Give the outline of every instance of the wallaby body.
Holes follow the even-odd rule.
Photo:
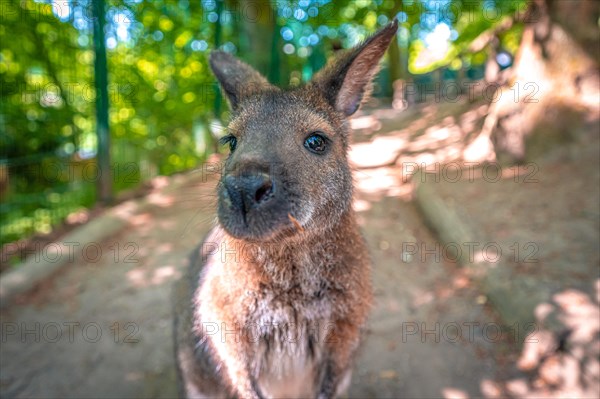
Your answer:
[[[347,117],[356,111],[364,97],[379,62],[398,26],[395,21],[360,46],[337,58],[307,85],[290,91],[283,91],[272,86],[253,69],[225,53],[215,52],[211,55],[211,65],[231,103],[233,114],[226,138],[232,151],[225,164],[219,187],[219,224],[192,255],[189,275],[176,286],[176,339],[178,362],[184,393],[187,397],[302,398],[329,398],[341,394],[349,383],[352,363],[371,304],[370,265],[365,244],[360,234],[352,208],[352,179],[346,156],[348,145]]]

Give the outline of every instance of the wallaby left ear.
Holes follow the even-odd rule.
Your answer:
[[[378,69],[379,62],[387,49],[398,28],[398,22],[395,18],[392,22],[358,46],[337,57],[314,77],[313,82],[323,93],[331,105],[337,110],[348,116],[356,112],[359,107],[371,90],[371,82]]]
[[[266,90],[276,90],[276,88],[269,83],[260,73],[247,64],[228,53],[219,50],[211,52],[209,61],[211,67],[231,105],[231,108],[235,110],[244,99],[256,93]]]

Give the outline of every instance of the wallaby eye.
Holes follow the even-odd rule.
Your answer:
[[[221,145],[229,144],[230,151],[232,152],[236,149],[237,143],[237,138],[230,134],[223,137],[219,140]]]
[[[314,153],[322,153],[326,150],[327,146],[327,139],[320,134],[317,133],[313,133],[307,137],[304,142],[304,146],[310,151]]]

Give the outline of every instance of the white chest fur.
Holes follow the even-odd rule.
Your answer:
[[[290,306],[279,307],[271,303],[263,305],[270,309],[257,319],[256,323],[254,371],[260,391],[265,397],[276,398],[290,398],[315,397],[318,389],[322,369],[324,348],[332,327],[328,317],[321,312],[317,303],[312,306],[303,303],[302,311],[295,310]],[[320,317],[310,317],[319,314]]]

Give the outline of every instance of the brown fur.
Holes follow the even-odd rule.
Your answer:
[[[213,53],[211,64],[231,104],[234,113],[227,132],[236,138],[237,146],[226,162],[219,188],[219,223],[192,256],[189,276],[176,286],[176,344],[184,394],[189,397],[224,397],[235,396],[247,398],[287,397],[331,398],[339,395],[348,386],[352,363],[372,302],[368,252],[357,225],[352,207],[352,179],[346,156],[349,141],[346,117],[354,113],[368,92],[368,86],[397,27],[396,21],[365,42],[333,61],[309,85],[290,91],[282,91],[272,86],[249,66],[224,53]],[[327,149],[321,154],[312,153],[302,145],[314,131],[326,137]]]

